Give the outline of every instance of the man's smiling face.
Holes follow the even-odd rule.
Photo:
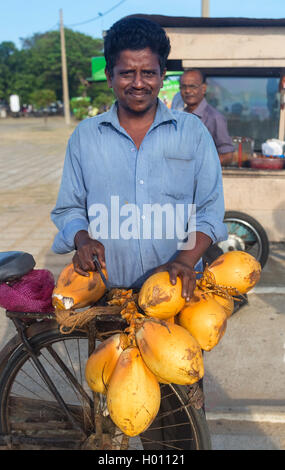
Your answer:
[[[106,70],[106,74],[109,87],[112,88],[120,106],[129,112],[143,114],[156,105],[157,99],[160,89],[163,85],[163,80],[166,72],[161,75],[161,73],[158,55],[152,52],[150,48],[146,48],[141,50],[131,50],[127,49],[122,51],[119,56],[111,74]]]
[[[203,81],[202,77],[198,71],[187,71],[181,76],[180,83],[180,90],[182,98],[186,106],[192,107],[193,109],[197,107],[203,99],[205,95],[207,89],[207,85]]]

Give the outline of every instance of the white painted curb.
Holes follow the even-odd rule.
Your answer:
[[[250,290],[247,295],[254,294],[285,294],[285,287],[263,286],[257,286]]]
[[[285,423],[285,407],[256,407],[250,406],[245,408],[227,409],[222,409],[211,411],[206,411],[206,419],[210,421],[211,420],[219,420],[242,421],[258,422],[279,423]]]

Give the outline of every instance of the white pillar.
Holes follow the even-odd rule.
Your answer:
[[[209,17],[210,15],[210,0],[201,0],[201,16],[204,17]]]

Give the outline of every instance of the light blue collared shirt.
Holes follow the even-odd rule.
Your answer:
[[[227,239],[227,229],[223,222],[224,212],[224,202],[220,161],[211,136],[199,119],[191,114],[169,110],[159,99],[156,116],[139,149],[135,145],[133,140],[119,124],[116,103],[108,112],[82,121],[75,130],[69,140],[64,165],[61,184],[56,205],[51,214],[52,219],[59,231],[55,237],[52,248],[55,253],[66,253],[74,250],[74,237],[79,230],[89,230],[90,235],[105,245],[106,264],[109,278],[113,286],[130,287],[139,287],[155,267],[167,262],[177,254],[179,243],[184,239],[178,229],[178,218],[186,231],[187,219],[187,207],[194,204],[196,208],[196,227],[188,229],[203,232],[209,236],[214,243]],[[195,269],[202,270],[201,259]],[[149,214],[155,214],[153,221]],[[151,212],[155,207],[159,212]]]

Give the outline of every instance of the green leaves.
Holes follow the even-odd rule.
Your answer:
[[[43,89],[41,90],[37,90],[31,93],[30,96],[30,103],[35,107],[38,109],[40,108],[44,108],[48,106],[52,103],[56,101],[56,96],[54,91],[52,90],[47,89]]]
[[[0,98],[5,98],[8,102],[10,94],[15,93],[20,95],[21,104],[30,102],[30,97],[38,90],[49,90],[54,92],[56,100],[62,100],[61,51],[59,31],[51,31],[42,34],[36,33],[31,37],[22,39],[22,47],[19,51],[12,42],[4,42],[0,43]],[[68,73],[69,91],[70,97],[77,96],[82,93],[82,83],[84,83],[86,93],[88,93],[86,78],[91,76],[91,57],[98,55],[102,55],[103,41],[69,29],[65,29],[65,38]]]

